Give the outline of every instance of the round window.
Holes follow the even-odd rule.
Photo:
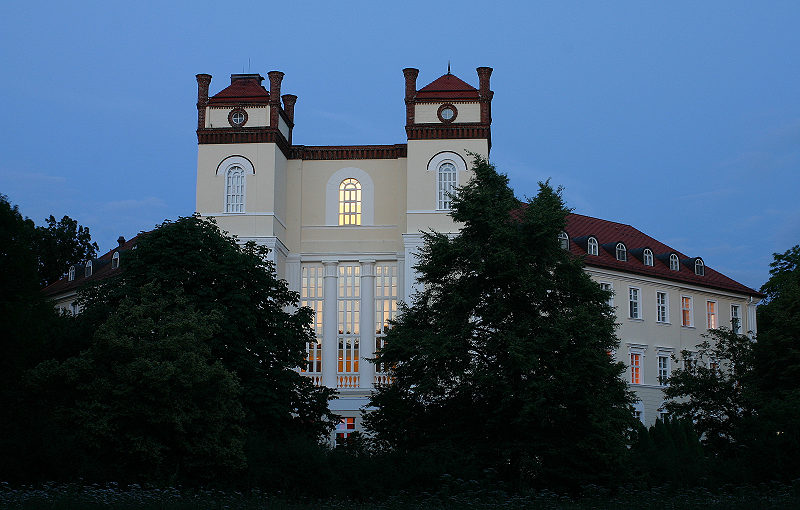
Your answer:
[[[235,127],[239,127],[244,125],[247,121],[248,117],[246,111],[241,108],[236,108],[229,113],[228,119],[230,124]]]
[[[450,123],[454,121],[457,115],[457,110],[455,106],[451,104],[442,104],[439,108],[437,113],[439,120],[445,123]]]

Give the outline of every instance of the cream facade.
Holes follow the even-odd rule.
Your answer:
[[[375,384],[389,382],[385,369],[368,361],[380,347],[400,301],[409,302],[417,284],[414,269],[424,230],[456,233],[459,228],[449,215],[451,190],[469,181],[471,153],[488,157],[491,145],[491,68],[477,68],[478,89],[449,73],[418,90],[416,69],[404,69],[407,143],[392,145],[352,146],[305,146],[292,144],[296,95],[281,95],[283,72],[269,72],[269,91],[260,75],[231,75],[231,85],[209,97],[211,75],[198,75],[198,130],[197,211],[240,239],[268,246],[278,273],[315,313],[316,342],[307,345],[307,364],[299,369],[318,384],[338,389],[339,397],[330,407],[343,418],[338,437],[361,428],[361,413]],[[586,259],[588,272],[594,280],[613,291],[621,342],[615,356],[629,366],[625,377],[640,400],[635,411],[645,424],[653,423],[662,411],[664,380],[679,362],[681,350],[694,350],[709,326],[730,325],[734,314],[741,330],[755,332],[757,293],[707,268],[699,272],[697,258],[689,258],[627,226],[573,214],[563,238],[565,248]],[[619,244],[630,250],[630,258],[620,258]]]

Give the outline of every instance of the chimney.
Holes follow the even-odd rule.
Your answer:
[[[120,248],[125,244],[126,240],[124,236],[119,236],[119,237],[117,240],[119,247]]]
[[[416,94],[416,81],[418,76],[419,70],[415,68],[405,68],[403,71],[405,78],[405,92],[406,114],[407,118],[406,121],[407,125],[414,124],[415,118],[414,104],[413,101]]]
[[[277,128],[279,123],[278,119],[280,107],[280,93],[281,83],[285,73],[278,71],[269,71],[268,76],[270,83],[270,88],[269,92],[270,98],[270,128]]]
[[[493,69],[489,67],[478,67],[477,72],[479,79],[480,114],[482,124],[491,124],[491,101],[494,93],[490,90],[490,79]]]
[[[293,118],[294,114],[294,110],[295,104],[297,100],[297,96],[290,94],[286,94],[282,96],[283,102],[283,107],[287,117],[293,126],[294,121]]]
[[[198,116],[198,129],[202,129],[205,128],[205,121],[206,111],[205,109],[208,102],[208,97],[209,87],[212,76],[208,74],[197,74],[196,78],[198,86],[198,98],[197,102]]]

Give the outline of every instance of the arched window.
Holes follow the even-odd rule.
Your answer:
[[[111,267],[112,269],[116,269],[119,267],[120,263],[120,257],[119,252],[114,252],[113,256],[112,257]]]
[[[622,243],[617,243],[616,248],[616,259],[620,261],[627,261],[627,251],[625,245]]]
[[[587,246],[587,253],[590,255],[598,255],[598,243],[596,239],[597,238],[591,237],[588,239]]]
[[[438,167],[437,174],[437,210],[450,210],[451,206],[451,194],[455,191],[457,171],[453,162],[449,161],[445,161]]]
[[[670,255],[670,269],[674,271],[679,271],[679,260],[677,255],[673,253],[673,254]]]
[[[695,274],[698,275],[703,276],[704,274],[704,264],[702,260],[698,258],[695,262]]]
[[[226,170],[225,206],[224,211],[227,213],[243,213],[245,210],[245,175],[244,170],[241,166],[233,165]]]
[[[569,248],[569,238],[566,232],[563,231],[558,234],[559,243],[562,249],[568,250]]]
[[[643,253],[643,261],[644,265],[649,266],[654,266],[653,253],[650,249],[645,249]]]
[[[86,262],[85,269],[85,277],[90,277],[92,274],[92,261],[90,260]]]
[[[75,279],[75,275],[76,271],[75,270],[75,266],[71,266],[69,269],[68,276],[68,281],[74,281]]]
[[[339,225],[361,225],[362,201],[361,185],[359,181],[353,178],[343,179],[339,186]]]

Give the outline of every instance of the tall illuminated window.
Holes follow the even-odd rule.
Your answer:
[[[687,296],[681,296],[681,303],[682,326],[689,327],[693,327],[692,314],[693,316],[692,298]]]
[[[238,165],[234,165],[227,169],[226,173],[225,204],[224,212],[228,213],[243,213],[245,204],[245,176],[244,169]]]
[[[632,352],[630,355],[630,366],[631,384],[641,384],[642,381],[641,376],[641,362],[642,354]]]
[[[339,422],[336,427],[336,442],[337,446],[345,444],[349,435],[355,432],[355,417],[341,417]]]
[[[707,325],[708,329],[717,329],[717,320],[716,301],[707,301]]]
[[[315,312],[312,325],[315,335],[315,341],[306,343],[307,364],[300,371],[315,374],[321,374],[322,368],[322,339],[323,332],[322,328],[323,314],[323,266],[308,264],[301,267],[301,305],[310,308]]]
[[[339,264],[338,269],[338,336],[337,340],[338,346],[338,387],[354,388],[359,386],[358,374],[359,366],[360,320],[360,264]]]
[[[375,270],[375,306],[376,324],[375,347],[377,352],[385,346],[385,338],[390,328],[389,321],[395,317],[397,312],[398,278],[396,264],[377,264]],[[376,379],[380,382],[387,382],[386,375],[388,368],[378,362],[376,366]]]
[[[451,162],[445,160],[439,167],[437,171],[437,210],[449,210],[451,207],[451,194],[455,191],[457,174],[455,165]]]
[[[338,225],[361,225],[362,209],[362,188],[360,182],[353,178],[349,178],[342,181],[339,186],[339,206]]]

